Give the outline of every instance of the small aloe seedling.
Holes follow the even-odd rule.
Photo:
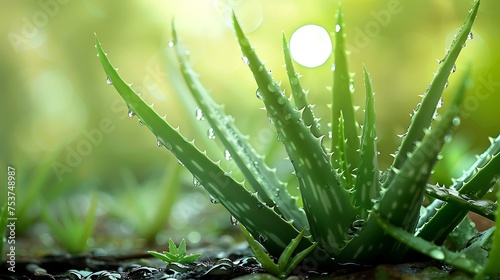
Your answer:
[[[274,126],[293,166],[300,192],[300,197],[291,196],[286,187],[235,125],[232,117],[225,114],[221,105],[213,100],[193,69],[173,27],[171,45],[177,54],[181,74],[204,116],[244,176],[249,190],[197,148],[193,141],[188,141],[126,84],[112,65],[96,37],[96,47],[109,84],[113,85],[129,107],[132,116],[136,115],[156,136],[160,144],[172,152],[214,199],[218,201],[255,237],[271,256],[287,258],[290,253],[287,244],[293,244],[292,260],[316,244],[306,261],[329,269],[334,264],[350,262],[373,264],[384,262],[399,262],[419,254],[443,261],[472,274],[494,275],[500,272],[499,267],[481,265],[481,259],[474,258],[464,247],[472,236],[463,232],[474,232],[466,215],[470,209],[493,219],[491,204],[479,201],[500,178],[500,136],[491,140],[491,145],[461,177],[454,180],[451,186],[431,186],[428,182],[443,145],[449,140],[454,129],[458,126],[461,103],[470,84],[470,73],[466,71],[448,108],[443,112],[436,112],[442,102],[442,93],[448,82],[448,78],[456,69],[455,63],[467,40],[472,38],[471,29],[481,1],[476,0],[460,30],[440,63],[435,75],[412,116],[410,125],[389,169],[380,171],[378,164],[377,138],[373,90],[369,72],[364,69],[366,99],[364,124],[362,128],[356,122],[352,100],[353,88],[347,62],[343,16],[339,8],[335,30],[335,48],[330,131],[322,132],[291,60],[287,41],[283,39],[285,62],[292,94],[288,97],[259,58],[241,28],[237,18],[233,16],[234,28],[245,64],[250,68],[258,87],[257,96],[264,103],[267,115]],[[500,238],[490,233],[487,243],[491,245],[482,255],[487,256],[491,253],[488,263],[498,261],[497,252],[500,248]],[[454,254],[448,254],[441,246],[447,237],[459,240],[462,245]],[[423,207],[422,202],[427,193],[436,199],[427,207]],[[323,142],[325,135],[331,135],[332,145],[327,148]],[[278,261],[278,269],[270,265],[277,274],[285,271]]]
[[[175,244],[170,238],[169,240],[169,251],[165,251],[161,253],[154,251],[148,251],[148,253],[159,259],[160,259],[170,264],[170,263],[174,262],[182,264],[188,264],[192,263],[198,259],[202,255],[201,253],[186,255],[186,242],[183,238],[178,247]]]
[[[315,243],[302,251],[298,253],[290,260],[291,257],[304,235],[305,229],[302,230],[297,237],[293,239],[290,243],[285,249],[279,258],[277,264],[273,262],[271,258],[265,251],[262,247],[248,231],[244,226],[240,224],[240,228],[252,251],[257,259],[268,272],[278,277],[283,278],[290,274],[295,267],[316,247],[317,243]]]

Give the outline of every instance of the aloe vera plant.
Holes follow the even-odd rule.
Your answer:
[[[234,16],[234,30],[245,61],[251,71],[258,86],[257,97],[261,99],[293,166],[300,192],[299,198],[290,195],[285,184],[278,179],[274,169],[270,168],[234,124],[233,118],[225,114],[221,106],[213,100],[189,64],[185,49],[180,43],[173,24],[171,46],[175,49],[183,78],[204,116],[241,171],[251,189],[247,189],[197,147],[142,100],[120,76],[109,60],[96,36],[96,47],[109,84],[113,85],[129,107],[131,116],[135,116],[156,135],[159,144],[170,150],[212,197],[221,203],[262,245],[270,255],[278,258],[290,243],[298,253],[318,244],[305,260],[318,266],[349,262],[372,264],[383,262],[399,262],[418,253],[446,262],[469,273],[479,275],[492,275],[500,273],[491,263],[497,261],[500,248],[498,233],[491,235],[484,243],[490,244],[491,252],[488,262],[470,257],[465,250],[452,252],[441,246],[448,235],[461,236],[462,231],[471,231],[466,214],[471,209],[493,219],[495,203],[481,203],[480,200],[500,177],[500,136],[491,140],[491,145],[464,174],[448,187],[429,185],[429,179],[442,147],[449,139],[459,120],[461,102],[471,83],[468,70],[463,77],[447,111],[436,113],[450,73],[454,72],[456,60],[466,41],[472,37],[470,32],[480,4],[477,0],[445,56],[411,119],[411,123],[389,169],[379,171],[373,90],[369,73],[365,68],[366,101],[364,125],[361,130],[355,118],[352,97],[353,92],[347,62],[343,16],[339,7],[335,29],[335,69],[333,74],[331,131],[322,132],[292,63],[285,37],[283,43],[286,67],[292,91],[291,97],[287,96],[258,57]],[[437,199],[426,208],[421,205],[426,192]],[[325,147],[323,140],[326,135],[332,135],[332,147]],[[303,207],[296,200],[301,198]]]

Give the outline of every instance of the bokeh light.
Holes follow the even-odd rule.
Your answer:
[[[331,54],[332,48],[332,43],[328,32],[321,26],[309,24],[310,25],[305,25],[296,30],[292,35],[290,41],[290,50],[292,58],[298,63],[306,67],[313,68],[324,64]]]

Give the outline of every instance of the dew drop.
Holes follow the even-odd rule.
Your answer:
[[[444,252],[440,249],[433,249],[428,252],[428,254],[429,256],[437,260],[442,260],[446,257],[445,256]]]
[[[161,139],[159,138],[157,138],[157,146],[160,147],[164,146],[164,145]]]
[[[200,187],[201,185],[201,184],[197,178],[193,176],[193,183],[194,187]]]
[[[259,100],[263,100],[263,98],[262,94],[258,88],[256,91],[256,96]]]
[[[238,225],[239,222],[238,221],[233,215],[230,215],[230,221],[232,225]]]
[[[291,114],[287,114],[286,116],[285,114],[285,120],[290,120],[291,118]]]
[[[247,64],[247,66],[250,65],[249,59],[245,56],[243,56],[242,59],[246,66]]]
[[[196,120],[200,121],[203,120],[204,120],[204,118],[202,110],[200,108],[196,108],[195,113]]]
[[[335,28],[335,32],[340,32],[341,28],[342,27],[338,24],[336,24]]]
[[[139,124],[140,126],[144,126],[144,122],[143,124],[142,120],[139,119]]]
[[[330,69],[333,71],[335,71],[336,67],[336,65],[334,64],[332,64]]]
[[[213,196],[209,194],[209,198],[211,203],[214,204],[216,204],[220,202]]]
[[[212,140],[216,138],[215,133],[213,128],[209,128],[207,132],[207,134],[208,138]]]
[[[437,108],[441,108],[443,105],[443,100],[441,97],[438,101],[437,106]]]
[[[113,83],[110,77],[108,76],[107,75],[106,81],[107,85],[112,85]]]
[[[232,159],[232,157],[229,151],[227,150],[225,150],[224,153],[225,159],[228,161]]]
[[[447,80],[444,85],[444,88],[447,88],[449,84],[448,80]]]
[[[473,39],[473,34],[474,33],[470,32],[467,37],[467,39]]]
[[[268,86],[268,90],[271,92],[275,92],[276,91],[275,86],[273,83],[269,83]]]
[[[456,72],[456,68],[457,70],[456,65],[457,64],[454,64],[451,70],[451,74],[452,73]]]
[[[247,39],[245,38],[241,38],[240,40],[239,38],[239,43],[243,46],[249,46],[249,43]]]
[[[297,85],[298,83],[298,78],[294,77],[293,76],[290,80],[290,83],[293,85]]]
[[[460,125],[460,118],[459,117],[455,117],[454,119],[453,117],[452,124],[456,126]]]
[[[280,96],[277,101],[278,101],[279,104],[282,105],[286,102],[286,98],[284,96]]]
[[[263,65],[260,65],[258,69],[258,71],[264,71],[264,69],[265,69]]]
[[[180,166],[184,166],[184,164],[179,158],[177,161]]]
[[[172,48],[172,47],[176,46],[175,45],[174,41],[170,41],[168,44],[168,47]]]
[[[168,142],[164,142],[163,144],[168,150],[172,150],[173,148],[172,144]]]
[[[135,112],[132,110],[130,106],[128,106],[128,117],[131,118],[135,116]]]

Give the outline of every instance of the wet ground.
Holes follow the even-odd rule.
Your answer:
[[[266,273],[259,263],[251,256],[251,252],[246,244],[240,244],[224,252],[218,252],[212,249],[206,249],[199,261],[189,265],[184,265],[175,263],[167,264],[146,253],[109,254],[104,251],[97,250],[91,253],[74,256],[68,255],[56,255],[33,259],[21,259],[16,261],[15,274],[8,271],[8,264],[4,263],[0,266],[0,280],[23,279],[30,279],[113,280],[117,279],[130,280],[149,279],[153,280],[166,279],[232,279],[245,280],[268,279],[273,280],[278,279]],[[337,269],[333,272],[326,272],[308,271],[299,267],[287,280],[314,279],[452,279],[472,279],[459,271],[454,271],[451,267],[435,261],[392,265],[364,266],[348,265]]]

